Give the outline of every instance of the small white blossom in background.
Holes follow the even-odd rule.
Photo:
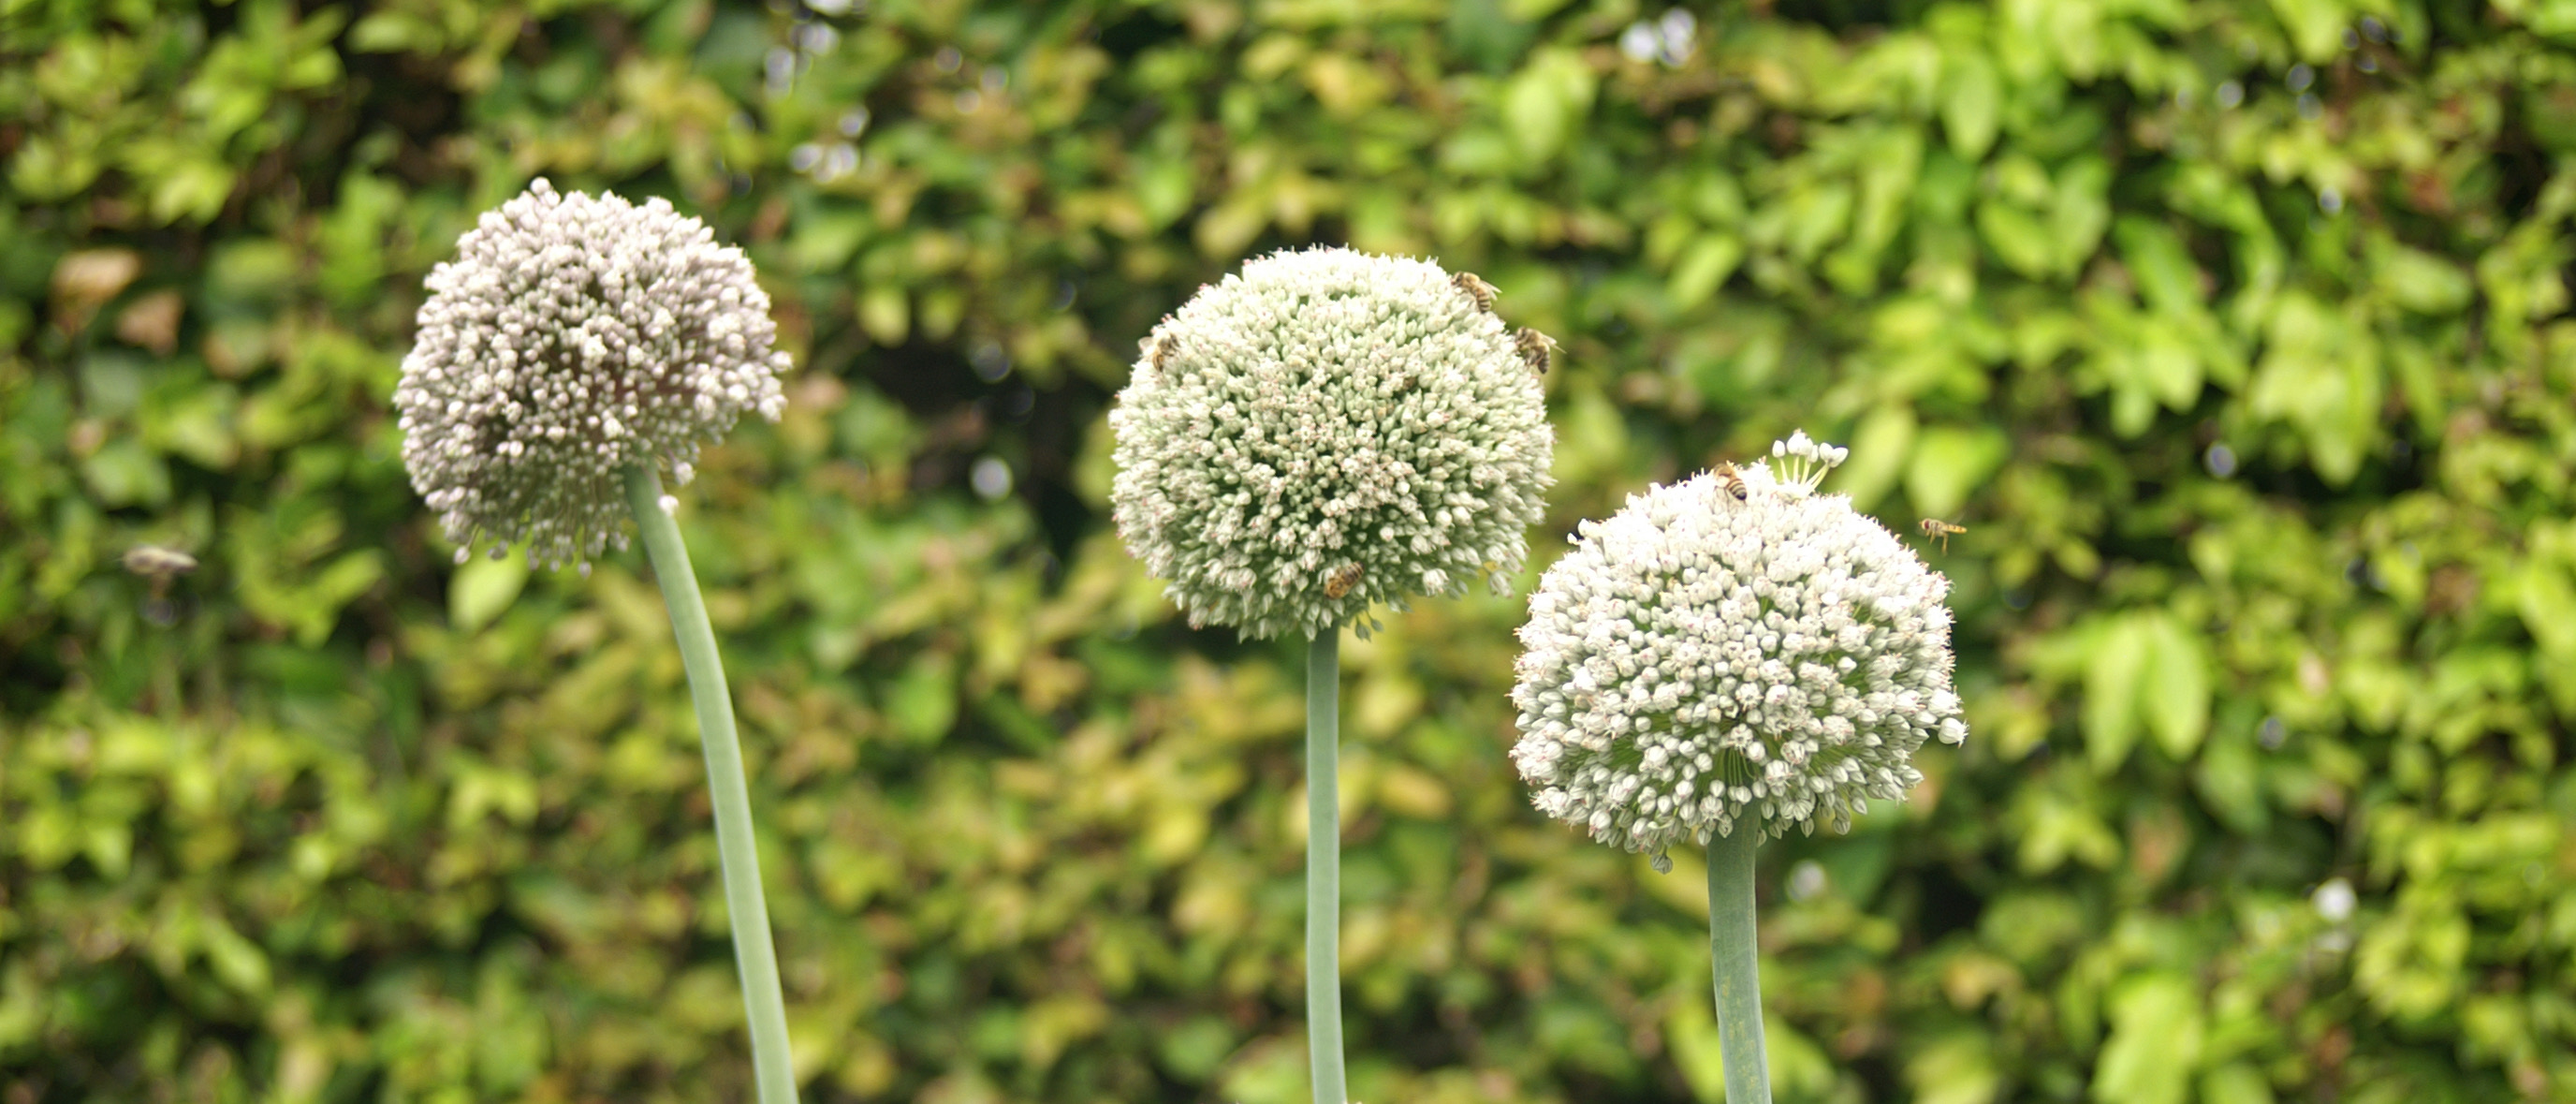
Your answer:
[[[1687,9],[1672,8],[1657,20],[1636,20],[1624,30],[1619,40],[1621,52],[1636,62],[1659,62],[1668,67],[1678,67],[1696,52],[1697,18]]]
[[[1481,575],[1500,593],[1525,559],[1525,529],[1542,518],[1553,445],[1539,381],[1545,338],[1516,338],[1491,310],[1491,287],[1428,262],[1324,248],[1266,255],[1199,293],[1154,329],[1111,417],[1118,471],[1112,493],[1115,521],[1129,548],[1196,625],[1223,624],[1254,638],[1334,631],[1380,601],[1402,606],[1410,595],[1456,596]]]
[[[625,547],[622,469],[635,463],[669,469],[680,484],[690,481],[701,444],[720,439],[747,410],[775,422],[784,404],[777,376],[790,361],[776,350],[768,300],[740,249],[715,244],[711,230],[657,198],[636,206],[615,195],[558,194],[541,178],[459,238],[457,259],[435,266],[394,400],[405,437],[404,458],[415,489],[435,511],[461,562],[482,537],[495,539],[495,558],[522,544],[532,564],[584,563],[610,543]]]
[[[2330,879],[2319,886],[2312,894],[2312,904],[2320,916],[2332,923],[2342,923],[2351,917],[2358,902],[2357,894],[2348,880],[2339,877]]]
[[[1810,441],[1802,432],[1774,446],[1774,461],[1741,469],[1742,500],[1727,479],[1707,473],[1635,496],[1611,519],[1583,522],[1575,548],[1548,571],[1532,596],[1513,696],[1521,735],[1511,754],[1539,809],[1626,850],[1653,854],[1662,870],[1669,844],[1747,828],[1773,837],[1828,821],[1840,830],[1867,798],[1898,799],[1921,778],[1910,756],[1928,737],[1956,743],[1966,735],[1953,685],[1947,583],[1883,526],[1853,510],[1845,496],[1816,494],[1813,487],[1846,451]]]

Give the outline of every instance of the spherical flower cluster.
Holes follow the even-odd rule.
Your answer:
[[[1815,494],[1814,485],[1845,453],[1800,434],[1774,446],[1774,463],[1706,473],[1637,496],[1609,520],[1583,523],[1575,548],[1548,571],[1531,599],[1513,698],[1522,734],[1511,757],[1547,815],[1588,828],[1595,839],[1654,855],[1661,870],[1670,843],[1748,828],[1772,837],[1828,819],[1839,831],[1866,798],[1898,799],[1921,778],[1910,757],[1929,736],[1956,743],[1966,735],[1952,683],[1947,582],[1885,528],[1855,511],[1844,496]]]
[[[1501,592],[1525,556],[1524,531],[1542,517],[1553,447],[1539,380],[1548,343],[1533,331],[1508,332],[1491,309],[1492,288],[1469,274],[1451,275],[1433,263],[1327,248],[1274,253],[1199,293],[1154,329],[1109,421],[1115,434],[1114,518],[1129,547],[1196,625],[1225,624],[1250,637],[1331,632],[1381,601],[1401,607],[1412,595],[1456,596],[1481,574]]]
[[[435,266],[395,397],[412,483],[439,517],[462,562],[479,537],[494,537],[496,558],[522,543],[532,563],[584,562],[612,542],[624,548],[622,469],[635,464],[668,466],[680,484],[689,481],[701,444],[719,439],[746,410],[775,421],[784,405],[777,377],[789,358],[776,350],[768,300],[740,250],[715,244],[711,230],[656,197],[638,207],[615,195],[559,194],[542,178],[459,238],[457,259]]]

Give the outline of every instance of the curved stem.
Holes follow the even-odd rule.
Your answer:
[[[762,891],[744,770],[729,694],[705,606],[674,519],[660,507],[661,486],[654,470],[638,465],[624,471],[625,491],[671,617],[695,706],[706,759],[724,891],[747,1014],[758,1097],[761,1104],[793,1104],[797,1100],[777,964]]]
[[[1338,631],[1328,629],[1311,638],[1307,656],[1307,714],[1306,759],[1308,802],[1306,953],[1307,963],[1307,1011],[1313,1093],[1316,1104],[1346,1104],[1338,961],[1339,849],[1338,784]]]
[[[1737,822],[1731,835],[1711,837],[1708,847],[1707,875],[1716,1018],[1719,1029],[1727,1100],[1732,1104],[1771,1104],[1758,981],[1754,887],[1755,853],[1761,831],[1748,817]]]

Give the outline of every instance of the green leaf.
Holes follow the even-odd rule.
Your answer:
[[[2098,797],[2087,790],[2082,776],[2068,774],[2046,789],[2031,784],[2023,787],[2013,803],[2013,822],[2018,838],[2017,866],[2025,876],[2038,876],[2060,868],[2070,858],[2094,869],[2108,869],[2118,861],[2122,844],[2101,817]]]
[[[2055,270],[2062,275],[2074,275],[2093,256],[2110,221],[2109,190],[2111,182],[2111,165],[2099,156],[2083,156],[2064,166],[2056,177],[2048,228],[2056,257]]]
[[[443,45],[444,37],[435,25],[417,14],[398,10],[374,12],[361,19],[350,29],[350,48],[363,52],[395,53],[400,52],[432,53]]]
[[[1914,1093],[1911,1099],[1917,1104],[1988,1104],[1995,1099],[2003,1083],[1989,1041],[1981,1034],[1962,1033],[1945,1036],[1916,1053],[1906,1066],[1906,1079]]]
[[[214,471],[231,467],[240,453],[230,422],[239,397],[228,383],[179,389],[170,399],[162,400],[160,389],[143,410],[141,422],[144,440],[155,447],[184,457]]]
[[[2273,12],[2289,35],[2298,55],[2309,62],[2323,62],[2335,57],[2339,50],[2341,37],[2349,28],[2353,14],[2341,0],[2269,0]]]
[[[1581,55],[1564,47],[1547,47],[1534,53],[1528,65],[1507,84],[1500,104],[1510,140],[1526,164],[1551,160],[1568,140],[1577,122],[1590,112],[1598,79]]]
[[[886,284],[879,284],[865,288],[858,297],[859,318],[869,337],[882,345],[897,346],[903,343],[910,329],[909,302],[902,287]]]
[[[1848,228],[1854,204],[1854,191],[1847,182],[1831,181],[1800,188],[1781,200],[1779,208],[1783,216],[1783,245],[1790,256],[1803,262],[1814,258],[1827,246],[1842,237]]]
[[[1975,210],[1975,223],[1980,234],[1999,260],[2015,272],[2026,277],[2043,277],[2055,269],[2059,250],[2049,228],[2039,217],[2009,201],[1989,198],[1979,202]]]
[[[2528,632],[2544,653],[2556,660],[2576,659],[2576,582],[2562,565],[2550,559],[2532,557],[2509,577],[2514,607]]]
[[[2202,1076],[2199,1087],[2199,1104],[2276,1104],[2270,1083],[2256,1066],[2240,1061],[2214,1067]]]
[[[477,632],[507,610],[522,590],[531,572],[523,556],[505,555],[498,559],[484,555],[472,557],[451,576],[448,595],[450,623],[457,631],[465,633]]]
[[[2146,726],[2161,748],[2175,760],[2188,760],[2206,733],[2212,691],[2209,658],[2201,641],[2189,632],[2175,616],[2162,611],[2144,616],[2146,642],[2140,698]]]
[[[296,253],[285,243],[270,238],[236,238],[215,249],[207,265],[203,282],[202,300],[220,315],[257,314],[283,300],[293,289],[300,263]]]
[[[1928,515],[1945,518],[1959,513],[1975,490],[2006,461],[2011,447],[2001,432],[1990,427],[1971,429],[1939,425],[1923,430],[1916,442],[1906,473],[1906,490],[1914,505]]]
[[[2392,242],[2376,252],[2372,266],[2373,283],[2384,296],[2404,309],[2427,315],[2455,314],[2469,303],[2474,288],[2468,276],[2450,261]]]
[[[2173,330],[2150,321],[2133,359],[2139,381],[2145,385],[2148,392],[2170,409],[2178,411],[2189,410],[2202,391],[2203,377],[2201,362]]]
[[[272,979],[271,964],[266,954],[255,944],[243,936],[216,910],[194,911],[193,917],[200,946],[217,977],[243,995],[257,997],[267,995]]]
[[[2118,984],[2109,1001],[2110,1036],[2103,1046],[2091,1088],[2091,1098],[2103,1104],[2185,1104],[2203,1043],[2204,1023],[2199,994],[2187,977],[2160,972],[2134,976]]]
[[[1907,470],[1906,458],[1911,455],[1918,427],[1912,408],[1902,403],[1890,403],[1876,407],[1855,429],[1848,461],[1834,470],[1830,480],[1832,489],[1849,496],[1856,508],[1867,509],[1875,505]]]
[[[90,186],[105,167],[98,150],[86,144],[40,134],[30,138],[11,163],[10,181],[14,187],[31,198],[42,200],[68,196]]]
[[[2157,312],[2176,315],[2193,313],[2206,302],[2202,286],[2203,275],[2178,233],[2165,224],[2136,216],[2122,216],[2117,220],[2112,234],[2120,250],[2120,258],[2136,281],[2142,299]]]
[[[2109,774],[2120,766],[2134,745],[2140,721],[2138,705],[2139,691],[2146,674],[2151,642],[2151,632],[2140,618],[2132,615],[2115,617],[2097,629],[2084,666],[2081,716],[2090,762],[2097,774]]]
[[[2202,805],[2234,831],[2242,835],[2258,835],[2270,826],[2271,812],[2264,787],[2264,765],[2250,735],[2240,733],[2211,738],[2202,749],[2191,774]]]
[[[1983,54],[1962,52],[1949,55],[1946,61],[1940,111],[1942,122],[1952,150],[1967,161],[1979,160],[1992,145],[1997,133],[2002,95],[2001,81],[1992,63]]]
[[[307,647],[318,645],[330,634],[343,607],[383,578],[382,552],[369,548],[350,552],[334,559],[329,566],[312,576],[310,582],[297,590],[294,624],[297,641]]]
[[[1668,297],[1676,308],[1687,309],[1707,301],[1735,269],[1745,253],[1741,244],[1733,235],[1720,232],[1700,234],[1683,253],[1674,268],[1668,287]]]
[[[1135,195],[1149,226],[1158,230],[1169,225],[1187,210],[1194,195],[1197,182],[1187,161],[1169,157],[1149,156],[1139,157],[1140,165],[1134,180]]]
[[[2353,479],[2369,447],[2377,442],[2383,381],[2376,340],[2344,310],[2335,309],[2302,292],[2283,294],[2266,327],[2267,348],[2248,394],[2251,410],[2259,417],[2283,419],[2298,428],[2308,448],[2308,459],[2322,479],[2339,486]]]
[[[1712,166],[1695,173],[1690,187],[1688,200],[1691,211],[1708,224],[1718,226],[1731,226],[1741,222],[1746,216],[1746,201],[1741,188],[1732,174]]]
[[[957,691],[954,663],[946,654],[933,652],[920,655],[890,689],[885,705],[886,715],[900,733],[919,744],[935,743],[948,733],[957,716]]]
[[[862,209],[834,208],[814,212],[799,221],[799,230],[789,249],[791,263],[805,271],[819,273],[846,267],[873,231],[873,219]]]
[[[168,501],[172,492],[170,476],[165,462],[137,437],[119,436],[104,443],[97,451],[81,462],[81,475],[101,504],[109,506],[156,506]]]
[[[150,211],[154,220],[167,223],[182,220],[205,222],[218,214],[233,192],[236,174],[230,167],[210,159],[191,158],[172,165],[157,175],[151,190]]]
[[[1180,1076],[1194,1080],[1205,1080],[1219,1068],[1224,1058],[1238,1043],[1238,1035],[1223,1019],[1202,1014],[1160,1035],[1156,1051],[1165,1068]]]

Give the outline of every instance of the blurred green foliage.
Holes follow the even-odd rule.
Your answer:
[[[426,273],[474,216],[529,180],[669,196],[754,254],[798,363],[787,417],[710,452],[682,515],[739,692],[796,1045],[810,1100],[1300,1100],[1298,651],[1185,630],[1106,530],[1103,410],[1152,320],[1253,251],[1316,240],[1432,255],[1498,284],[1505,316],[1564,341],[1550,386],[1562,484],[1539,550],[1633,491],[1805,428],[1854,447],[1837,485],[1901,531],[1926,514],[1968,525],[1934,561],[1954,578],[1970,743],[1925,752],[1926,785],[1851,833],[1765,848],[1763,933],[1775,1076],[1785,1101],[2556,1101],[2576,1097],[2576,522],[2576,335],[2568,282],[2576,182],[2576,8],[2563,0],[1748,0],[1681,17],[1627,0],[878,0],[757,6],[697,0],[392,0],[374,5],[5,0],[0,34],[0,1100],[745,1100],[749,1080],[693,729],[667,622],[631,555],[587,578],[451,560],[405,481],[388,401]],[[1696,862],[1664,878],[1533,813],[1504,757],[1517,598],[1423,606],[1348,655],[1345,962],[1356,1096],[1407,1102],[1719,1100]],[[136,543],[190,551],[203,568],[159,584],[117,566]],[[967,478],[984,459],[1014,476],[989,500]]]

